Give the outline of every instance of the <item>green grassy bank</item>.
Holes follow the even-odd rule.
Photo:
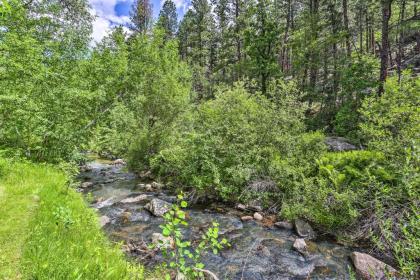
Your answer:
[[[128,262],[119,248],[109,242],[100,229],[95,212],[87,207],[83,200],[82,196],[67,186],[67,178],[65,174],[50,166],[8,161],[0,158],[0,279],[132,279],[143,279],[143,268]]]

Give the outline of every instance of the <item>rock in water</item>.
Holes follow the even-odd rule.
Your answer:
[[[349,142],[348,140],[342,137],[326,137],[325,142],[325,143],[330,151],[335,151],[339,152],[344,151],[358,150],[357,147],[350,143]]]
[[[99,219],[100,226],[103,227],[109,223],[111,222],[109,221],[111,221],[109,217],[105,216],[101,216]]]
[[[305,240],[301,238],[297,239],[296,239],[293,245],[293,248],[297,251],[303,254],[306,254],[307,252],[307,246]]]
[[[262,221],[263,219],[263,217],[260,213],[256,212],[255,211],[253,218],[254,216],[254,219],[258,221]]]
[[[351,253],[351,258],[358,274],[364,279],[369,280],[377,280],[388,279],[388,275],[394,276],[398,273],[395,269],[388,265],[367,254],[356,252]]]
[[[278,228],[282,229],[291,230],[293,229],[293,224],[285,221],[281,221],[283,222],[276,222],[274,225]]]
[[[172,204],[169,203],[160,199],[154,198],[145,206],[145,209],[149,210],[152,214],[156,216],[161,217],[167,212],[171,209]]]
[[[113,164],[116,165],[124,165],[127,163],[122,159],[117,159],[113,161]]]
[[[245,206],[247,205],[241,204],[237,204],[235,208],[241,211],[245,211],[247,207]]]
[[[156,191],[161,190],[163,188],[163,184],[159,183],[154,181],[154,182],[151,183],[151,187]]]
[[[311,239],[315,238],[315,233],[311,226],[306,222],[302,220],[299,219],[295,221],[295,229],[297,233],[299,236],[304,238]]]
[[[119,202],[123,203],[136,203],[144,200],[147,199],[148,196],[144,194],[134,197],[131,197],[124,199]]]
[[[253,217],[251,216],[242,216],[241,219],[243,222],[249,221],[253,220]]]
[[[89,188],[93,186],[94,184],[91,182],[83,182],[80,187],[83,189]]]

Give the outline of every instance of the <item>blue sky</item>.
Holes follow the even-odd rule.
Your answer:
[[[127,25],[129,22],[129,13],[132,4],[134,0],[89,0],[92,9],[92,13],[96,16],[93,25],[93,41],[96,42],[100,41],[108,32],[113,26],[122,24],[123,25]],[[181,18],[188,9],[190,5],[190,0],[173,0],[177,7],[178,13],[178,18]],[[158,16],[160,9],[164,2],[164,0],[152,0],[153,8],[153,14],[155,18]]]

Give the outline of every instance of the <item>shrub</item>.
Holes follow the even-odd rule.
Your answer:
[[[171,141],[166,146],[152,161],[152,167],[161,175],[165,175],[177,180],[184,185],[193,187],[200,192],[211,192],[227,200],[240,196],[244,189],[245,184],[251,180],[264,178],[269,175],[268,172],[273,155],[289,156],[289,150],[294,144],[303,127],[301,120],[301,112],[286,102],[284,104],[272,102],[265,97],[258,94],[249,94],[240,84],[232,89],[218,92],[214,100],[210,100],[197,106],[195,111],[185,116],[182,131],[172,135]]]
[[[419,102],[420,84],[420,79],[411,78],[406,72],[402,78],[401,84],[396,77],[389,78],[385,84],[385,91],[382,97],[370,97],[365,100],[360,111],[363,120],[360,126],[362,137],[370,149],[382,151],[391,161],[399,164],[405,160],[405,148],[419,146],[420,116]]]
[[[328,153],[321,157],[317,162],[317,167],[314,174],[310,175],[305,179],[307,184],[301,190],[300,196],[292,196],[283,208],[283,214],[290,218],[298,216],[303,216],[329,229],[335,229],[344,227],[354,223],[361,214],[361,210],[366,208],[374,199],[375,192],[379,191],[382,185],[392,183],[393,177],[385,170],[385,159],[382,153],[366,151],[353,151],[342,153]],[[295,204],[295,200],[301,203]]]

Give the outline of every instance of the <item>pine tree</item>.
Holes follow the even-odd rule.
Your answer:
[[[133,3],[131,12],[130,13],[131,22],[132,22],[131,26],[130,26],[132,30],[136,33],[140,33],[144,34],[148,32],[151,26],[152,22],[152,6],[150,2],[150,0],[138,0]]]
[[[178,25],[177,13],[175,3],[171,0],[166,0],[164,3],[160,12],[158,21],[157,25],[165,30],[166,35],[166,39],[172,39],[175,35],[177,31]]]

